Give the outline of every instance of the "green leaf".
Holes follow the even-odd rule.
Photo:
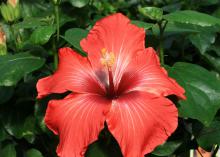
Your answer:
[[[13,87],[10,87],[0,86],[0,104],[2,104],[8,101],[12,96],[14,92],[14,91]]]
[[[2,146],[4,147],[0,149],[0,151],[1,157],[16,157],[16,152],[15,148],[13,144],[9,144],[5,146]]]
[[[109,145],[106,145],[106,140],[105,142],[103,141],[98,140],[98,141],[90,145],[87,151],[85,156],[88,157],[122,157],[120,150],[117,146],[116,148],[117,144],[115,143],[109,143]]]
[[[211,126],[206,127],[202,127],[197,124],[194,125],[193,128],[194,133],[197,141],[199,145],[200,146],[205,149],[213,148],[211,147],[215,144],[216,144],[220,145],[220,121],[219,119],[215,119],[210,125]]]
[[[186,34],[199,33],[199,31],[197,27],[197,26],[191,24],[187,24],[175,22],[168,22],[164,31],[164,35],[167,36],[165,35],[181,34]],[[159,35],[160,32],[159,27],[158,25],[154,25],[152,28],[154,34]]]
[[[199,50],[201,54],[204,54],[211,45],[212,44],[215,42],[216,34],[217,30],[213,27],[199,27],[196,29],[200,32],[198,33],[190,34],[189,37],[190,40],[195,47]]]
[[[92,144],[94,145],[90,146],[89,150],[87,152],[86,156],[89,157],[109,157],[107,153],[106,154],[105,150],[104,150],[99,146],[101,145],[96,144]]]
[[[0,74],[1,72],[0,79],[0,86],[11,86],[16,85],[18,81],[22,79],[23,76],[27,74],[40,68],[44,63],[45,62],[44,59],[42,59],[38,57],[33,56],[27,53],[18,53],[20,54],[12,55],[8,55],[0,57]]]
[[[159,156],[168,156],[174,153],[175,151],[182,143],[181,141],[169,141],[167,142],[166,142],[163,144],[157,147],[156,148],[152,153],[153,154]]]
[[[214,11],[213,16],[218,17],[216,18],[220,18],[220,6],[218,9]]]
[[[209,26],[220,25],[220,19],[207,14],[198,12],[196,11],[189,10],[185,10],[183,11],[177,11],[163,16],[163,18],[169,21],[177,22],[181,23],[185,23],[197,25],[204,26]]]
[[[63,13],[61,13],[60,16],[60,25],[59,26],[61,27],[68,22],[72,22],[72,21],[76,20],[76,19]]]
[[[73,6],[78,8],[82,8],[83,7],[89,3],[89,0],[67,0],[65,1],[69,1],[72,5]]]
[[[31,33],[30,41],[35,44],[39,44],[42,45],[48,42],[51,37],[54,33],[56,29],[55,28],[54,26],[43,26],[36,28],[32,34]]]
[[[181,9],[182,5],[180,1],[178,2],[179,1],[172,3],[166,5],[162,7],[163,11],[168,12],[173,12]]]
[[[36,119],[34,117],[30,116],[26,118],[24,123],[22,131],[22,135],[21,136],[26,139],[29,143],[33,143],[35,138],[35,134],[36,130],[35,131],[36,127],[35,129],[35,123],[34,123]]]
[[[149,29],[153,27],[155,25],[152,23],[148,23],[141,21],[136,20],[132,20],[132,23],[138,26],[139,27],[141,27],[145,29]]]
[[[176,79],[179,84],[186,90],[186,95],[187,99],[185,101],[181,101],[179,102],[180,106],[178,107],[179,113],[180,116],[183,117],[196,119],[203,123],[204,125],[208,126],[212,121],[216,113],[220,107],[220,81],[216,76],[216,75],[201,67],[197,65],[188,63],[184,63],[178,62],[180,63],[176,63],[173,67],[169,68],[168,69],[170,76]]]
[[[153,7],[145,7],[141,8],[138,8],[138,11],[144,16],[149,18],[153,20],[160,21],[162,18],[163,14],[163,10],[161,8]]]
[[[2,123],[0,121],[0,142],[6,140],[4,139],[11,138],[9,136],[6,132],[4,127]]]
[[[43,20],[45,19],[41,18],[28,17],[26,18],[21,22],[14,24],[14,28],[17,29],[23,29],[34,28],[46,25],[48,25],[48,23]]]
[[[29,157],[43,157],[43,156],[40,151],[39,151],[35,149],[30,149],[26,152],[26,156]]]
[[[220,73],[220,57],[218,56],[214,56],[208,53],[206,53],[203,55],[204,57],[208,62],[208,63],[212,65],[215,69],[216,70]]]
[[[20,2],[22,10],[21,12],[22,16],[22,17],[26,18],[27,17],[46,17],[46,16],[48,17],[52,15],[54,10],[53,9],[53,4],[51,3],[45,3],[45,1],[39,0],[24,0],[20,1]]]
[[[25,139],[30,143],[31,143],[34,141],[35,137],[35,133],[37,133],[37,131],[35,127],[35,118],[29,114],[31,113],[33,109],[30,105],[30,101],[29,100],[26,104],[25,101],[22,101],[22,102],[14,104],[10,104],[0,110],[0,116],[2,123],[3,126],[9,135],[16,137],[18,139],[24,138]]]
[[[67,30],[65,33],[64,39],[69,43],[80,53],[85,56],[87,54],[81,49],[80,42],[81,40],[87,36],[88,32],[88,31],[78,28],[74,28]]]
[[[214,5],[219,3],[219,0],[207,0],[209,1],[205,0],[201,0],[203,1],[200,1],[200,5],[205,6]]]

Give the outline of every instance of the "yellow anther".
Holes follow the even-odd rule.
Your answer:
[[[102,48],[101,50],[102,56],[106,54],[107,51],[106,48]]]
[[[115,56],[113,52],[108,53],[106,49],[104,48],[102,49],[101,50],[102,58],[100,60],[102,65],[107,66],[105,67],[111,68],[115,62]]]

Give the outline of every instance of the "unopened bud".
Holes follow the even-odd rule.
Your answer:
[[[1,7],[0,5],[1,13],[3,17],[5,20],[5,21],[9,22],[13,22],[19,18],[20,16],[20,9],[18,1],[19,2],[18,0],[8,0],[7,3],[8,4],[2,3]]]
[[[6,39],[6,36],[1,26],[0,28],[0,55],[6,55],[7,53]]]
[[[11,6],[15,8],[17,6],[18,2],[18,0],[8,0],[7,3],[11,5]]]
[[[1,27],[0,30],[0,43],[1,45],[6,43],[6,36]]]

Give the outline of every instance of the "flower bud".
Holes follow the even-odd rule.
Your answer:
[[[0,7],[1,13],[5,21],[10,22],[12,22],[16,20],[20,17],[20,9],[19,5],[18,0],[8,0],[6,5],[4,2]]]
[[[0,29],[0,57],[2,55],[6,55],[7,53],[6,39],[6,36],[1,26]]]
[[[52,1],[55,5],[59,5],[61,1],[62,0],[52,0]]]
[[[17,6],[18,2],[18,0],[8,0],[7,3],[11,5],[11,6],[15,8]]]

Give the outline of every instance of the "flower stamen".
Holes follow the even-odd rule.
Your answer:
[[[108,68],[111,68],[115,62],[115,57],[113,52],[110,52],[110,53],[104,48],[102,49],[101,50],[102,58],[100,60],[102,65],[103,65]]]
[[[111,98],[115,96],[114,82],[113,81],[112,66],[114,65],[115,61],[115,57],[113,52],[108,53],[108,51],[104,48],[102,49],[101,50],[102,58],[100,60],[102,65],[106,67],[107,67],[108,73],[109,82],[108,89],[108,96]]]

